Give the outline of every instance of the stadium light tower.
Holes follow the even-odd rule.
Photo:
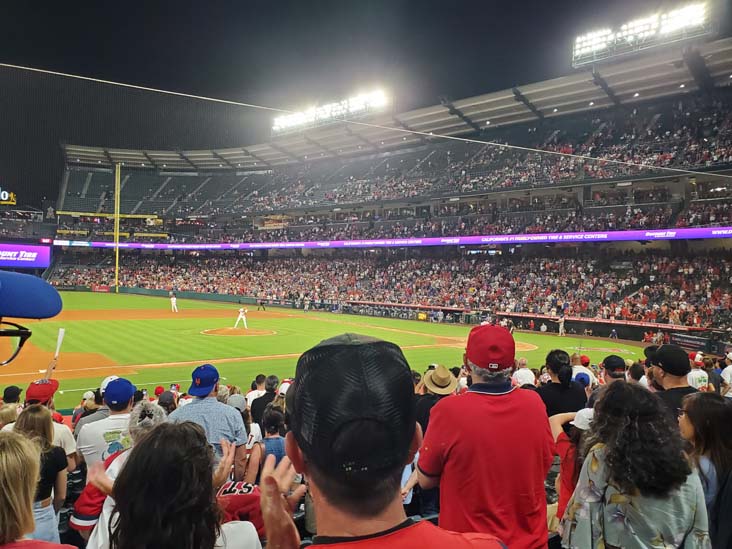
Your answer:
[[[378,89],[373,91],[356,95],[340,101],[317,106],[301,111],[276,117],[273,122],[272,132],[277,135],[288,132],[330,123],[341,120],[363,116],[372,112],[384,109],[391,102],[385,91]]]
[[[574,43],[572,61],[574,68],[659,46],[706,36],[713,34],[713,19],[710,6],[707,2],[697,2],[664,12],[660,11],[628,22],[615,29],[605,28],[593,31],[577,37]]]

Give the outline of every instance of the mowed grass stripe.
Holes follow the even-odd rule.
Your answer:
[[[120,364],[137,364],[283,354],[300,352],[324,339],[345,330],[338,324],[314,321],[314,319],[284,317],[280,319],[264,319],[256,324],[257,328],[277,331],[275,336],[237,337],[212,336],[200,334],[203,330],[231,326],[227,319],[124,320],[96,321],[78,321],[63,323],[44,323],[34,327],[33,344],[44,350],[54,350],[58,327],[64,326],[67,332],[62,351],[73,352],[93,352],[102,354]],[[353,331],[389,340],[401,345],[431,345],[436,340],[432,334],[419,335],[411,333],[387,332],[376,327],[365,326]]]

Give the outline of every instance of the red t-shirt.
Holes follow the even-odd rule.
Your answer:
[[[561,521],[568,502],[571,498],[575,489],[580,471],[576,466],[576,447],[570,440],[566,434],[562,432],[557,439],[556,444],[557,453],[561,459],[560,476],[560,489],[558,497],[557,512],[557,516]]]
[[[459,532],[480,532],[494,534],[505,542],[508,547],[524,549],[545,548],[548,535],[544,481],[553,460],[554,445],[543,400],[534,392],[517,388],[511,390],[509,383],[501,385],[474,384],[466,394],[441,401],[432,408],[429,430],[420,449],[419,468],[426,475],[440,477],[440,506],[439,525],[447,530]]]
[[[351,538],[338,538],[316,537],[312,547],[326,547],[333,549],[371,548],[397,547],[401,549],[441,549],[445,548],[458,549],[480,548],[485,549],[508,549],[501,541],[492,535],[472,533],[463,534],[447,531],[437,527],[428,521],[423,521],[416,523],[409,520],[404,523],[386,532],[370,536]]]

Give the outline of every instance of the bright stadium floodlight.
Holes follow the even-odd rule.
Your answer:
[[[578,36],[575,40],[573,48],[573,66],[577,67],[621,55],[660,45],[712,34],[712,19],[706,2],[698,2],[665,12],[659,12],[625,23],[615,30],[606,28]]]
[[[361,116],[370,112],[381,109],[389,104],[389,100],[384,90],[376,90],[371,92],[357,95],[338,102],[312,107],[306,110],[276,117],[273,124],[272,131],[276,133],[280,133],[304,127],[317,125],[351,117]]]
[[[665,35],[676,32],[685,28],[704,25],[707,18],[707,12],[706,4],[701,3],[689,5],[684,7],[661,15],[660,24],[660,34]]]

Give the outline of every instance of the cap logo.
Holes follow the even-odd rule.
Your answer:
[[[496,363],[489,363],[488,366],[489,369],[493,369],[494,370],[499,368],[499,365]]]
[[[201,382],[201,379],[199,378],[195,378],[195,384],[198,386],[200,386]]]

